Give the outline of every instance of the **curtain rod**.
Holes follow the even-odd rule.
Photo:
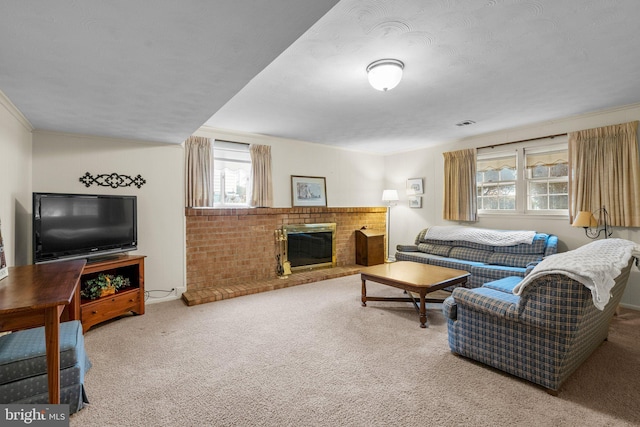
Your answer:
[[[229,143],[236,144],[244,145],[248,146],[252,145],[249,143],[239,142],[226,140],[213,138],[214,142],[216,141]]]
[[[557,134],[539,137],[535,138],[525,139],[521,140],[495,144],[485,146],[477,147],[477,149],[490,148],[494,148],[500,146],[519,143],[532,141],[550,138],[551,139],[561,136],[565,136],[568,134],[566,133],[559,133],[561,134]]]

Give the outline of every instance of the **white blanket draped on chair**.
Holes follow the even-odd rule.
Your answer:
[[[538,277],[548,274],[563,274],[581,283],[586,287],[591,290],[594,304],[598,309],[603,310],[610,298],[610,292],[615,284],[615,278],[620,274],[622,269],[627,265],[634,251],[638,251],[637,245],[633,242],[623,239],[606,239],[593,242],[571,251],[551,255],[539,263],[513,290],[514,295],[521,295],[525,287]]]

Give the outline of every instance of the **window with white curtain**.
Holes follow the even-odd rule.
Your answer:
[[[516,211],[516,200],[517,154],[515,151],[510,153],[490,154],[482,155],[478,152],[476,170],[477,195],[478,211]]]
[[[250,189],[251,159],[248,144],[215,140],[213,146],[214,165],[213,169],[214,179],[214,207],[244,207],[248,206],[250,198]]]
[[[478,209],[479,214],[498,213],[549,215],[568,215],[568,157],[567,136],[562,136],[543,140],[529,141],[478,149],[476,178]]]
[[[542,147],[525,149],[525,177],[527,184],[527,211],[557,213],[568,213],[569,196],[568,191],[568,150],[566,144],[553,147]]]

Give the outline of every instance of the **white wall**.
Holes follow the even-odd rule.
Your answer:
[[[121,194],[138,195],[140,228],[138,253],[146,255],[146,289],[170,290],[177,287],[176,298],[185,290],[184,253],[184,197],[183,180],[184,156],[183,147],[97,137],[36,131],[33,136],[33,180],[31,184],[31,135],[27,122],[16,118],[16,113],[0,107],[0,212],[9,257],[30,262],[30,243],[31,191]],[[437,147],[386,156],[355,152],[322,145],[265,136],[229,132],[203,127],[194,134],[216,139],[270,145],[272,149],[275,207],[291,207],[290,175],[324,176],[327,180],[327,205],[335,207],[366,206],[381,206],[381,193],[384,188],[397,188],[401,199],[397,205],[391,208],[390,244],[412,243],[418,231],[427,226],[442,224],[443,174],[442,152],[544,136],[640,119],[640,105],[623,108],[499,132],[454,142]],[[482,227],[508,229],[531,229],[559,235],[561,251],[571,249],[589,242],[582,229],[571,228],[567,218],[495,216],[482,218],[476,225]],[[94,174],[112,172],[143,176],[148,182],[141,189],[133,188],[115,190],[94,186],[87,189],[77,179],[87,171]],[[407,178],[425,177],[425,191],[422,209],[409,209],[404,191]],[[640,273],[634,269],[622,303],[626,306],[640,309]],[[640,230],[615,228],[614,236],[640,242]],[[160,297],[167,294],[160,292],[152,295]]]
[[[90,194],[130,194],[138,196],[139,247],[135,253],[145,255],[145,286],[147,290],[167,291],[177,287],[177,293],[155,292],[147,303],[180,296],[186,290],[184,253],[184,147],[81,135],[36,131],[33,137],[33,192],[64,192]],[[267,144],[272,146],[275,207],[291,207],[290,175],[324,176],[327,180],[327,198],[329,206],[337,207],[354,206],[379,206],[382,189],[384,160],[382,156],[358,153],[320,145],[250,134],[237,134],[204,128],[195,133],[202,136],[240,142]],[[114,189],[94,186],[87,188],[78,180],[86,172],[94,174],[115,172],[132,176],[139,174],[148,181],[139,190],[135,187]],[[28,199],[30,209],[30,193]]]
[[[498,132],[449,143],[437,147],[392,155],[385,157],[385,187],[397,189],[401,199],[396,206],[391,208],[390,234],[391,249],[398,244],[409,244],[413,242],[417,233],[426,226],[452,224],[442,219],[443,183],[443,175],[444,165],[442,153],[467,148],[483,146],[540,137],[573,131],[640,120],[640,104],[597,113],[548,122],[535,125]],[[583,229],[571,227],[567,217],[496,216],[482,216],[478,222],[470,224],[478,227],[504,229],[529,229],[558,235],[560,242],[559,249],[564,251],[576,248],[591,241],[585,235]],[[423,209],[409,209],[405,192],[406,178],[425,177],[425,193],[423,197]],[[623,305],[640,310],[640,272],[634,268],[622,301]],[[614,228],[613,237],[628,239],[640,243],[640,228]]]
[[[272,170],[274,185],[274,207],[291,207],[291,175],[313,176],[326,177],[327,205],[333,207],[382,206],[382,201],[384,160],[384,156],[351,151],[318,144],[252,134],[230,132],[202,126],[194,135],[215,139],[237,142],[270,145],[272,152]]]
[[[157,144],[80,135],[35,131],[33,139],[33,192],[58,192],[88,194],[121,194],[137,196],[138,214],[138,251],[131,253],[145,255],[145,290],[152,291],[147,303],[178,297],[186,290],[185,285],[184,188],[183,184],[184,168],[183,148],[179,145]],[[78,180],[87,172],[94,175],[113,172],[134,177],[140,174],[147,182],[139,189],[134,186],[115,189],[93,185],[88,188]],[[175,293],[164,292],[176,288]]]
[[[30,263],[31,241],[31,178],[32,128],[29,123],[4,94],[0,91],[0,219],[6,259],[9,266],[24,265]]]

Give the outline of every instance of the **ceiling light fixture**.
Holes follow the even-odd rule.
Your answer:
[[[395,59],[382,59],[373,62],[367,66],[368,80],[372,87],[380,91],[385,91],[392,89],[398,85],[402,78],[404,63]]]

